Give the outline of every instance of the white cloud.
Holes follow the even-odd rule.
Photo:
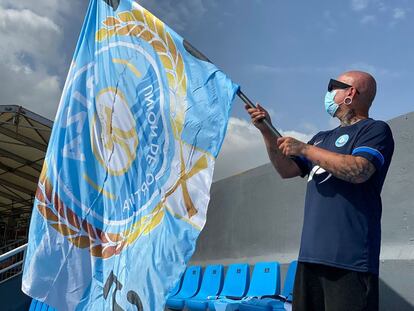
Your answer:
[[[54,20],[62,14],[72,11],[77,8],[76,0],[74,1],[48,0],[17,0],[19,1],[11,0],[0,0],[0,5],[4,8],[12,8],[18,10],[29,10],[33,12],[38,15],[46,15]]]
[[[6,9],[0,7],[0,39],[3,46],[0,52],[0,62],[8,64],[10,61],[13,66],[18,62],[23,63],[19,59],[19,55],[28,55],[41,63],[52,62],[58,58],[58,54],[54,50],[50,43],[59,43],[61,35],[61,30],[53,21],[48,18],[40,16],[31,11],[26,9],[22,10]]]
[[[216,162],[214,180],[222,179],[245,171],[269,162],[267,153],[261,133],[249,122],[243,119],[235,118],[234,117],[229,120],[228,130],[222,149]],[[282,135],[294,137],[302,141],[306,142],[311,138],[310,134],[301,133],[294,131],[281,131]]]
[[[60,95],[59,77],[51,72],[47,68],[61,66],[62,58],[57,48],[62,41],[62,30],[55,22],[28,9],[6,9],[0,5],[0,41],[2,45],[0,52],[0,91],[2,95],[1,104],[10,104],[21,105],[27,108],[52,118]]]
[[[394,71],[383,67],[379,67],[368,63],[362,62],[357,62],[359,63],[354,63],[349,65],[348,68],[351,68],[351,70],[358,70],[365,71],[371,74],[375,77],[380,77],[378,76],[385,77],[397,78],[399,77],[404,73],[400,71]]]
[[[369,4],[369,0],[352,0],[351,3],[351,8],[356,11],[361,11],[367,8],[368,4]]]
[[[80,28],[84,10],[86,4],[81,0],[64,1],[56,0],[0,0],[0,41],[2,45],[0,52],[0,94],[2,94],[0,104],[10,104],[21,105],[53,120],[60,96],[63,80],[69,66],[71,55],[77,34]]]
[[[321,73],[328,73],[337,72],[339,69],[339,67],[333,66],[310,66],[312,65],[306,66],[272,66],[260,64],[255,64],[248,67],[249,71],[253,71],[254,73],[261,74],[275,74],[277,75],[289,73],[302,74],[308,74],[308,73],[312,74],[316,72]]]
[[[367,15],[363,16],[361,20],[359,21],[363,24],[370,24],[375,23],[376,19],[376,17],[372,15]]]
[[[34,71],[30,70],[17,70],[13,67],[0,63],[0,79],[3,81],[0,84],[1,104],[21,105],[28,109],[47,117],[53,120],[57,107],[59,99],[61,93],[61,89],[58,76],[48,74],[42,70],[38,70]]]
[[[378,10],[381,12],[386,12],[388,9],[387,5],[383,2],[379,2],[378,5]]]
[[[323,19],[324,19],[322,23],[320,23],[320,26],[325,34],[330,35],[335,33],[338,27],[338,25],[335,16],[334,17],[330,10],[324,10],[323,13]]]
[[[406,10],[405,10],[401,8],[395,8],[393,11],[393,18],[397,20],[405,19],[406,15]]]

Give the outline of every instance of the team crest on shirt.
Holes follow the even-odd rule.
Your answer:
[[[345,134],[341,136],[336,140],[335,145],[337,147],[342,147],[347,143],[349,139],[349,135],[347,134]]]

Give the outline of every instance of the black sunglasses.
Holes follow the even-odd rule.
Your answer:
[[[334,79],[330,79],[328,86],[328,91],[330,92],[335,89],[345,89],[353,87],[353,86],[350,85],[340,81]],[[357,93],[359,93],[357,89],[355,88]]]

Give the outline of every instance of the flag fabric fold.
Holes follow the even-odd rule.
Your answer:
[[[180,278],[195,248],[196,240],[205,223],[215,160],[223,142],[232,102],[238,87],[212,64],[198,59],[187,50],[182,38],[161,21],[132,0],[111,1],[107,0],[91,0],[60,102],[36,194],[30,227],[29,240],[24,269],[22,289],[25,293],[62,311],[67,310],[162,310],[168,293]]]

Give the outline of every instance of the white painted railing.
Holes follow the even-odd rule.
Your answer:
[[[27,244],[25,244],[10,251],[4,254],[0,255],[0,284],[22,273],[23,266]]]

